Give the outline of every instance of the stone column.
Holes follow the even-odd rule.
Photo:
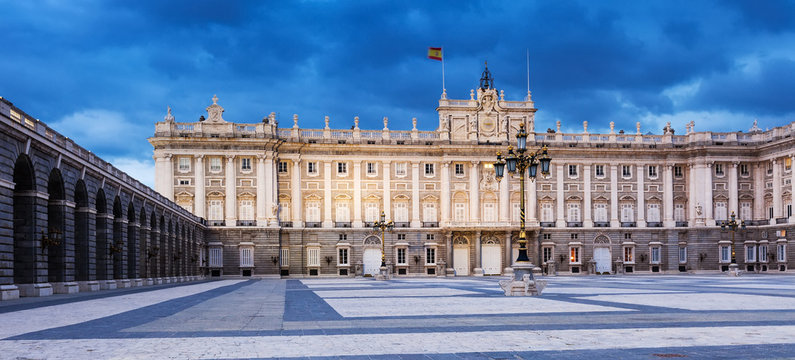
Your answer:
[[[267,225],[267,218],[271,215],[265,211],[270,211],[270,206],[266,205],[267,199],[266,193],[268,193],[267,188],[268,187],[266,179],[267,176],[266,171],[265,155],[257,155],[256,176],[256,216],[257,226],[263,227]]]
[[[781,187],[782,179],[783,175],[781,169],[783,165],[783,161],[776,159],[772,159],[773,169],[773,176],[772,180],[773,192],[773,218],[769,224],[775,224],[777,219],[783,217],[782,210],[783,206]]]
[[[696,181],[695,180],[698,174],[696,166],[694,163],[690,163],[687,165],[688,173],[687,171],[688,193],[688,216],[689,226],[695,226],[698,217],[696,209],[699,205],[703,206],[700,202],[699,198],[697,195],[699,190],[696,185]]]
[[[236,218],[237,220],[236,211],[237,204],[236,193],[236,178],[235,155],[226,155],[225,186],[225,218],[226,226],[236,226]]]
[[[454,274],[453,256],[452,237],[452,233],[448,232],[445,234],[446,248],[446,262],[447,266],[446,273],[449,275]]]
[[[537,181],[529,181],[529,176],[525,175],[526,177],[526,195],[528,195],[526,198],[527,201],[525,205],[526,217],[526,224],[530,226],[538,226],[537,211]]]
[[[728,185],[729,195],[728,214],[729,216],[733,210],[739,218],[738,189],[738,162],[732,162],[729,167],[728,180],[729,184]]]
[[[511,241],[512,239],[512,235],[511,231],[507,231],[505,235],[505,240],[503,241],[504,245],[504,264],[505,264],[503,272],[505,274],[510,274],[513,272],[511,267],[512,261],[512,245]]]
[[[764,206],[764,191],[765,183],[764,179],[765,173],[765,163],[757,163],[754,169],[754,184],[753,219],[757,221],[761,221],[765,220],[767,215]]]
[[[702,171],[702,175],[704,188],[702,193],[704,202],[704,212],[706,216],[706,226],[715,226],[714,214],[713,195],[713,163],[709,163],[705,164]]]
[[[412,206],[411,213],[411,222],[410,226],[413,228],[417,228],[421,227],[420,214],[420,202],[421,202],[419,190],[420,190],[419,169],[419,161],[412,161],[412,197],[411,202]]]
[[[479,161],[471,161],[470,180],[470,190],[469,192],[470,214],[469,218],[472,223],[478,223],[480,220],[480,204],[479,181]]]
[[[482,262],[481,255],[482,248],[481,239],[481,231],[475,231],[475,261],[474,276],[483,276]]]
[[[511,220],[510,205],[510,185],[509,183],[510,175],[508,175],[503,177],[500,181],[499,186],[499,203],[500,209],[499,214],[499,222],[509,224]]]
[[[665,227],[675,227],[675,222],[673,218],[673,210],[674,206],[673,201],[673,165],[669,164],[665,165],[665,169],[663,181],[664,181],[663,188],[663,199],[664,215],[663,219]]]
[[[294,227],[303,227],[303,209],[301,187],[301,178],[300,159],[293,160],[293,169],[291,181],[291,202],[293,215],[292,219]]]
[[[194,180],[194,214],[199,217],[206,218],[206,208],[207,206],[206,201],[205,178],[204,159],[204,155],[195,155]]]
[[[174,199],[173,186],[174,179],[173,174],[174,172],[172,160],[172,154],[164,154],[161,156],[155,156],[155,189],[165,197],[173,201]]]
[[[593,227],[592,207],[591,182],[591,164],[583,164],[584,187],[583,212],[583,226],[587,228]]]
[[[441,198],[440,202],[441,216],[441,222],[440,227],[447,226],[450,221],[450,206],[451,202],[450,181],[449,167],[450,163],[447,161],[442,162],[441,185]],[[448,265],[451,267],[453,265]]]
[[[384,206],[383,210],[385,214],[387,220],[393,220],[391,213],[391,180],[390,165],[390,161],[383,161],[383,196],[384,200],[383,205]]]
[[[556,204],[557,209],[556,214],[556,227],[561,228],[566,227],[565,209],[564,186],[564,169],[567,164],[561,164],[556,166],[556,183],[556,191],[557,195]]]
[[[324,204],[323,213],[323,220],[322,227],[327,228],[333,227],[332,216],[332,203],[331,194],[332,180],[331,182],[332,165],[331,161],[326,160],[328,161],[324,161],[324,187],[323,206]]]
[[[611,163],[610,168],[610,227],[620,227],[618,205],[618,178],[617,165]]]
[[[645,203],[645,183],[644,185],[645,176],[644,169],[645,171],[645,166],[639,164],[637,167],[637,216],[636,227],[646,227],[645,216],[645,212],[646,208]]]
[[[274,154],[272,153],[267,156],[264,162],[265,170],[265,202],[264,217],[270,221],[270,225],[274,226],[278,226],[278,196],[277,192],[278,176],[278,172],[275,168]],[[273,211],[274,205],[277,205],[277,211]]]
[[[353,205],[353,217],[352,228],[362,228],[363,226],[362,216],[361,191],[361,161],[356,159],[353,163],[353,184],[354,188]]]

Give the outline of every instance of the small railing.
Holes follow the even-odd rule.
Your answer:
[[[582,227],[583,225],[583,223],[581,222],[567,222],[567,227]]]
[[[223,220],[207,220],[208,226],[225,226],[225,221]]]
[[[306,222],[305,225],[306,228],[320,228],[321,226],[321,222]]]
[[[621,227],[636,227],[636,222],[632,221],[633,222],[621,222]]]
[[[256,226],[256,221],[250,220],[237,220],[236,222],[236,226]]]
[[[283,221],[279,222],[279,225],[284,228],[292,228],[293,226],[293,222],[289,221]]]
[[[647,222],[647,227],[662,227],[662,222]]]
[[[335,222],[334,225],[337,228],[350,228],[351,226],[351,222]]]
[[[608,222],[594,222],[594,227],[609,227],[610,225],[610,223]]]
[[[410,223],[408,222],[395,222],[394,225],[397,228],[408,228],[410,225]]]
[[[439,226],[438,223],[439,222],[423,222],[422,225],[422,227],[427,228],[436,228]]]
[[[555,227],[555,222],[540,222],[540,227]]]

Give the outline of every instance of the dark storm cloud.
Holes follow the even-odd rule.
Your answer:
[[[538,109],[538,129],[543,130],[562,120],[564,129],[579,131],[586,119],[590,129],[607,129],[610,121],[631,132],[637,121],[644,121],[644,131],[658,131],[657,122],[684,113],[735,113],[734,119],[759,118],[762,127],[779,126],[792,120],[795,106],[787,100],[793,91],[795,68],[793,3],[784,1],[650,1],[436,2],[414,1],[270,1],[179,1],[151,1],[3,2],[0,26],[5,52],[1,59],[0,94],[45,122],[62,125],[62,131],[105,156],[150,161],[151,148],[144,138],[152,135],[153,123],[163,118],[167,104],[173,107],[177,121],[196,121],[215,93],[226,110],[225,119],[237,122],[255,122],[274,111],[284,127],[292,126],[292,114],[299,114],[301,127],[323,127],[323,116],[330,115],[332,127],[348,128],[359,115],[362,128],[381,129],[383,116],[389,116],[391,129],[410,129],[412,117],[417,117],[420,130],[433,130],[437,125],[436,108],[441,91],[441,63],[424,58],[428,46],[444,46],[448,98],[469,98],[487,59],[498,89],[504,89],[507,100],[520,100],[526,96],[525,50],[530,49],[531,87]],[[102,120],[103,132],[123,131],[129,135],[129,142],[106,142],[84,128]],[[699,125],[702,130],[727,131],[747,128],[746,123],[726,122]]]

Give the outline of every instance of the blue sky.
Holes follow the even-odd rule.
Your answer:
[[[13,1],[0,0],[0,30],[4,51],[0,59],[0,95],[146,183],[153,184],[152,148],[146,140],[171,105],[177,121],[195,122],[217,93],[228,121],[252,123],[275,111],[282,126],[291,127],[292,114],[298,113],[301,127],[320,128],[327,114],[333,128],[349,128],[359,115],[362,128],[381,129],[383,116],[389,117],[391,129],[411,129],[411,117],[417,117],[420,130],[434,130],[438,124],[435,111],[441,91],[441,63],[426,58],[427,46],[444,46],[448,98],[468,98],[470,89],[476,88],[484,61],[488,61],[498,89],[505,90],[506,100],[520,100],[526,93],[526,50],[530,52],[530,86],[538,109],[536,129],[546,129],[561,120],[564,131],[581,132],[583,120],[589,121],[589,131],[607,131],[610,120],[620,129],[634,131],[636,121],[642,122],[642,131],[658,133],[669,120],[679,134],[692,119],[698,131],[746,131],[756,117],[763,129],[795,122],[795,1],[536,1],[532,2],[392,1]]]

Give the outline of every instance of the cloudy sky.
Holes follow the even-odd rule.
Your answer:
[[[381,129],[383,116],[389,117],[391,129],[411,129],[411,117],[417,117],[420,130],[434,130],[438,124],[435,111],[441,92],[441,63],[426,58],[428,46],[444,47],[447,97],[467,99],[487,60],[497,88],[505,90],[506,100],[520,100],[526,95],[526,53],[529,49],[530,85],[538,109],[536,129],[552,128],[559,119],[564,130],[581,132],[583,120],[589,121],[589,131],[606,131],[613,120],[617,129],[634,130],[636,121],[642,122],[642,131],[659,133],[668,120],[680,134],[686,122],[696,121],[696,131],[746,131],[756,117],[762,129],[785,125],[795,120],[795,2],[779,1],[500,1],[344,1],[22,1],[0,0],[0,32],[4,50],[0,60],[0,95],[146,183],[153,184],[152,148],[146,141],[170,105],[178,122],[195,122],[217,93],[228,121],[253,124],[274,111],[283,126],[291,126],[292,113],[298,114],[300,127],[319,128],[328,114],[333,128],[349,128],[359,115],[362,128]]]

